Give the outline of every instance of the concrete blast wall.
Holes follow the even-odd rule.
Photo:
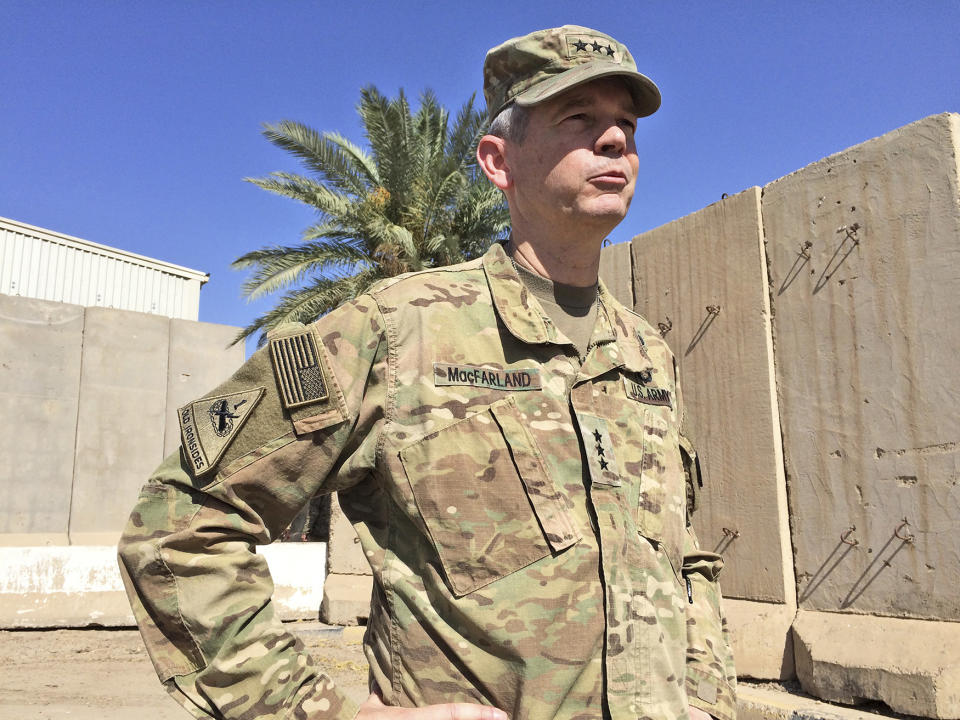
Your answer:
[[[155,315],[0,295],[0,454],[4,459],[0,474],[0,545],[114,545],[144,481],[164,456],[178,445],[174,412],[180,404],[211,389],[243,362],[243,345],[227,347],[237,331],[234,327],[165,318]]]
[[[954,534],[960,526],[960,387],[956,379],[960,364],[960,115],[933,116],[820,161],[760,189],[753,188],[632,240],[635,309],[659,327],[681,362],[689,434],[700,451],[706,483],[703,508],[694,520],[702,545],[725,555],[723,582],[740,675],[776,679],[796,672],[808,692],[841,703],[877,698],[899,711],[941,718],[960,718],[960,601],[955,589],[960,576],[960,552]]]
[[[776,311],[777,369],[791,498],[797,517],[794,537],[800,608],[960,621],[960,546],[955,535],[960,526],[960,321],[960,197],[957,166],[960,116],[939,114],[822,160],[764,188],[763,213],[770,254],[770,281]]]

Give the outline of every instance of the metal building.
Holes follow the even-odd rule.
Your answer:
[[[106,307],[157,314],[179,319],[198,320],[200,287],[209,280],[209,274],[0,217],[0,293],[88,306]]]

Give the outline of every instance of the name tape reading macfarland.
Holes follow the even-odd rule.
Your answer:
[[[458,365],[442,363],[434,363],[434,376],[435,386],[469,386],[512,391],[540,390],[542,386],[538,368],[501,370],[465,365]]]
[[[623,380],[627,396],[631,399],[646,404],[664,406],[668,407],[672,410],[672,403],[671,392],[665,389],[645,386],[638,383],[624,376]]]

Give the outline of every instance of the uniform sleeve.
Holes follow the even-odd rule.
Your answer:
[[[174,698],[196,718],[353,718],[356,708],[317,667],[298,639],[284,629],[270,602],[273,586],[264,557],[256,553],[255,545],[273,542],[312,495],[367,481],[375,459],[375,427],[382,415],[386,354],[380,312],[370,298],[360,298],[327,315],[312,327],[298,326],[274,338],[225,383],[205,397],[179,410],[182,450],[166,459],[144,486],[118,546],[121,572],[144,641],[161,681]],[[350,470],[341,472],[345,458],[350,457]]]
[[[719,720],[736,720],[736,675],[728,629],[722,609],[721,594],[718,577],[723,566],[723,559],[715,553],[701,550],[693,528],[688,521],[697,506],[700,482],[696,454],[685,438],[681,436],[681,452],[684,462],[687,485],[687,502],[688,524],[685,539],[682,572],[687,591],[687,643],[686,688],[689,704],[706,712]]]

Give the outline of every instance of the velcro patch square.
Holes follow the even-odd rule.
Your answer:
[[[717,685],[705,679],[701,679],[699,682],[697,692],[697,697],[704,702],[712,705],[717,703],[718,690]]]
[[[275,373],[280,390],[282,403],[287,410],[329,400],[329,391],[321,353],[318,348],[313,334],[309,329],[296,334],[270,340],[270,349]]]

